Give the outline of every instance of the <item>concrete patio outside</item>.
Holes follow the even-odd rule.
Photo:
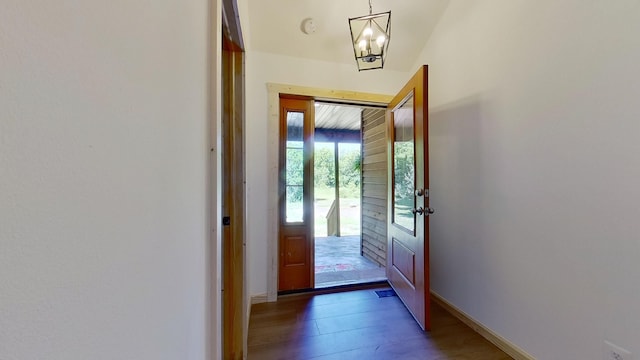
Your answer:
[[[386,280],[385,268],[380,266],[360,255],[360,236],[340,236],[315,237],[315,287],[320,288],[343,285]]]

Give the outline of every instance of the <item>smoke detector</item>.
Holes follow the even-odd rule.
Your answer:
[[[313,18],[307,18],[302,21],[302,22],[300,27],[302,32],[305,34],[310,35],[315,33],[316,31],[316,26],[315,22]]]

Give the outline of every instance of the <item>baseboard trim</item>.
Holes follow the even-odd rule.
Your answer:
[[[251,297],[251,305],[256,304],[268,302],[268,297],[266,293],[264,294],[260,294],[252,296]]]
[[[248,342],[249,326],[251,314],[252,306],[252,300],[253,299],[249,298],[248,303],[246,302],[247,298],[245,296],[245,316],[244,321],[243,344],[243,353],[242,360],[247,360],[248,348]]]
[[[435,292],[431,291],[432,300],[442,307],[448,312],[468,326],[487,340],[495,345],[510,356],[516,360],[536,360],[535,358],[527,353],[519,347],[488,328],[446,300],[441,296]]]

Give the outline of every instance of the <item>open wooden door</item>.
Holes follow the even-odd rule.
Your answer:
[[[388,159],[389,177],[388,198],[387,275],[389,282],[423,330],[430,330],[429,265],[429,227],[428,216],[434,211],[429,207],[428,146],[428,94],[427,90],[428,74],[428,66],[423,66],[394,98],[387,108],[388,138]]]
[[[314,288],[314,243],[313,228],[314,224],[313,203],[313,152],[314,110],[313,99],[288,98],[280,97],[280,144],[279,187],[279,272],[278,291],[288,291]]]

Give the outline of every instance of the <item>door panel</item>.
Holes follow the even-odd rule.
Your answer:
[[[405,282],[415,287],[415,252],[410,249],[397,239],[393,238],[392,241],[392,260],[393,266],[399,274],[403,275]]]
[[[389,168],[388,207],[388,237],[387,276],[391,285],[419,324],[425,330],[430,330],[429,269],[429,230],[428,223],[429,207],[426,189],[428,189],[428,123],[427,66],[423,66],[396,96],[389,105],[387,110],[388,134],[388,164]]]
[[[313,167],[312,163],[313,141],[313,101],[304,99],[280,98],[280,143],[279,210],[279,291],[286,291],[313,288],[314,255],[313,220]]]
[[[307,241],[306,237],[302,236],[288,236],[283,239],[284,253],[285,253],[284,264],[285,267],[296,266],[302,266],[306,263],[307,255],[306,253],[307,247],[306,243]]]

